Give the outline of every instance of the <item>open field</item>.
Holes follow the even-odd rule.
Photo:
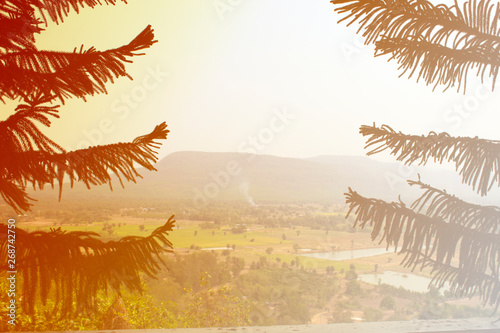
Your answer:
[[[173,244],[174,253],[166,255],[179,264],[178,258],[194,258],[209,254],[204,251],[210,252],[217,264],[213,264],[209,267],[226,267],[240,259],[243,265],[238,273],[227,273],[232,277],[226,283],[235,283],[241,274],[267,281],[247,291],[255,303],[266,295],[283,287],[283,281],[277,280],[284,271],[295,276],[296,280],[302,275],[312,279],[320,277],[316,282],[328,280],[336,291],[321,305],[309,307],[310,324],[325,324],[346,313],[348,317],[341,320],[361,320],[373,312],[377,316],[374,320],[408,320],[426,312],[425,307],[430,298],[423,294],[413,294],[393,288],[388,291],[379,285],[372,285],[347,276],[353,265],[357,274],[392,271],[408,274],[412,271],[399,265],[403,257],[394,252],[369,257],[338,261],[302,256],[301,253],[343,251],[384,247],[376,241],[372,241],[369,233],[349,228],[335,229],[326,229],[327,225],[308,224],[314,215],[335,216],[344,216],[340,213],[320,213],[308,215],[306,211],[293,211],[289,214],[302,219],[306,226],[295,224],[292,218],[278,227],[258,223],[257,214],[241,213],[235,223],[222,223],[216,224],[211,220],[190,220],[182,219],[178,220],[168,238]],[[98,233],[102,240],[116,240],[128,236],[149,236],[154,229],[164,224],[166,220],[161,218],[122,216],[114,213],[106,222],[97,222],[86,224],[59,224],[50,219],[39,218],[34,222],[19,222],[18,227],[31,231],[40,230],[47,231],[53,228],[61,228],[64,232],[85,231]],[[471,303],[456,298],[454,305],[441,305],[442,311],[472,314],[483,313],[478,308],[470,309],[466,306],[477,306],[477,302]],[[181,302],[182,288],[178,284],[169,294],[171,285],[159,285],[154,288],[154,295],[171,295],[166,298],[173,302]],[[199,263],[194,263],[190,266],[181,266],[183,270],[196,275],[201,266],[206,271],[212,269]],[[275,307],[274,302],[282,302],[280,306],[289,304],[286,298],[270,299],[259,306]],[[393,308],[385,308],[378,311],[382,302],[387,296],[391,297],[395,304]],[[429,270],[421,272],[417,269],[412,273],[429,277]],[[445,302],[436,297],[432,302]],[[342,221],[336,225],[351,223]],[[271,220],[281,216],[270,216]]]
[[[364,248],[369,248],[377,246],[366,233],[352,233],[335,231],[313,230],[305,227],[287,228],[266,228],[259,226],[253,226],[243,233],[233,233],[230,227],[224,226],[212,229],[203,229],[199,226],[205,221],[198,221],[178,220],[169,237],[174,247],[174,251],[184,252],[193,247],[198,247],[202,249],[235,247],[234,255],[244,258],[246,262],[258,261],[260,256],[264,256],[269,260],[289,263],[299,257],[301,266],[310,269],[324,269],[328,266],[334,266],[336,270],[348,269],[352,261],[344,262],[304,257],[300,256],[301,253]],[[47,231],[51,229],[60,227],[64,231],[86,231],[101,234],[101,240],[116,240],[126,236],[147,236],[156,228],[164,224],[164,221],[152,220],[145,220],[137,218],[114,216],[111,220],[106,222],[98,222],[87,225],[55,225],[50,222],[38,221],[33,224],[25,222],[18,226],[30,231],[39,230]],[[373,266],[368,263],[356,264],[356,268],[361,271],[371,271]],[[267,248],[272,248],[272,254],[266,254]],[[111,226],[112,234],[107,231],[109,226]],[[144,225],[144,230],[140,229],[140,225]]]
[[[335,231],[314,230],[304,227],[270,228],[253,225],[244,233],[238,234],[232,233],[229,226],[211,229],[202,229],[200,225],[203,221],[178,220],[170,238],[176,248],[187,248],[193,244],[202,247],[216,247],[225,246],[229,243],[244,246],[268,245],[282,248],[292,246],[297,243],[304,249],[310,249],[318,252],[379,247],[378,243],[371,241],[368,233],[354,233]],[[59,227],[63,230],[69,231],[86,231],[99,233],[103,238],[110,239],[133,235],[138,236],[147,236],[156,228],[164,224],[166,220],[148,220],[114,215],[111,220],[104,222],[96,222],[87,225],[83,224],[75,225],[57,224],[51,221],[21,222],[17,226],[31,231],[38,230],[48,230]],[[107,226],[113,226],[113,233],[109,235],[103,228]],[[144,230],[140,230],[140,225],[144,225]]]
[[[384,245],[372,240],[369,233],[361,232],[355,233],[340,231],[313,230],[307,227],[268,228],[257,225],[251,225],[245,233],[233,233],[230,226],[222,226],[211,229],[203,229],[201,225],[210,221],[177,220],[174,229],[169,235],[169,239],[173,244],[174,252],[183,253],[194,247],[202,249],[235,247],[234,255],[243,258],[248,263],[258,260],[263,256],[270,260],[289,263],[299,255],[301,264],[305,268],[322,270],[329,266],[333,266],[336,270],[347,269],[353,263],[359,273],[366,273],[373,272],[376,264],[379,272],[389,270],[407,273],[412,270],[399,265],[403,258],[396,253],[390,253],[371,257],[340,261],[303,257],[299,254],[310,252],[327,252],[380,247]],[[95,222],[91,224],[69,225],[57,225],[52,221],[20,222],[19,227],[32,231],[37,230],[48,230],[59,227],[67,232],[76,231],[86,231],[99,233],[102,240],[117,240],[126,236],[147,236],[156,228],[164,224],[166,220],[137,218],[128,216],[113,215],[108,222]],[[421,272],[417,267],[413,273],[419,275],[430,276],[429,268]],[[341,213],[321,213],[317,215],[344,215]],[[112,225],[112,234],[106,230]],[[273,248],[270,255],[266,253],[269,248]],[[139,229],[143,225],[143,230]]]

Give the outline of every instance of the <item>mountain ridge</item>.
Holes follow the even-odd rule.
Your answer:
[[[113,182],[115,189],[112,193],[107,186],[93,187],[89,192],[84,185],[70,190],[67,185],[63,190],[63,200],[85,200],[89,198],[115,199],[126,198],[135,198],[143,200],[189,200],[195,205],[204,205],[214,201],[225,201],[229,200],[244,201],[251,203],[281,203],[300,202],[341,203],[345,202],[344,192],[350,187],[364,196],[377,198],[389,201],[397,201],[399,195],[411,201],[422,193],[407,186],[406,179],[417,179],[417,173],[424,174],[423,181],[432,184],[434,179],[438,180],[449,179],[449,183],[456,183],[459,178],[455,173],[439,170],[431,170],[427,167],[406,167],[399,163],[380,162],[364,156],[326,155],[308,158],[297,158],[250,154],[246,153],[181,151],[171,153],[160,160],[156,165],[157,172],[139,171],[143,178],[134,183],[125,183],[125,189],[117,188],[118,181],[115,176]]]

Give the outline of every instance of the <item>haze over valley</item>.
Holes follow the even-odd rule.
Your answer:
[[[407,166],[396,162],[392,163],[380,162],[364,156],[320,156],[312,158],[289,158],[266,155],[257,155],[241,153],[177,152],[166,156],[156,164],[157,172],[138,169],[143,179],[138,178],[137,183],[124,182],[125,188],[121,187],[119,182],[114,176],[112,193],[108,186],[94,186],[90,192],[83,184],[76,183],[73,189],[66,183],[63,189],[62,201],[83,200],[113,200],[132,199],[157,201],[181,200],[195,206],[205,205],[215,201],[238,201],[247,202],[252,205],[262,203],[307,203],[342,204],[345,200],[344,194],[350,187],[365,197],[374,197],[389,201],[397,201],[399,196],[406,202],[410,203],[423,192],[408,186],[407,180],[417,180],[419,173],[423,182],[439,188],[446,188],[448,192],[473,201],[488,202],[474,194],[467,186],[461,184],[460,177],[453,171],[431,166]],[[32,196],[44,202],[56,202],[58,194],[48,187],[44,191],[32,191]],[[492,202],[496,197],[494,191],[487,199]]]

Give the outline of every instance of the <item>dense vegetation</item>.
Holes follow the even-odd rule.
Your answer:
[[[403,320],[414,318],[457,318],[490,314],[487,310],[477,307],[454,304],[451,295],[442,296],[434,290],[424,295],[385,285],[372,286],[357,280],[358,274],[383,271],[398,264],[391,262],[395,255],[377,261],[376,265],[368,265],[362,261],[333,261],[302,256],[303,249],[319,247],[324,250],[372,247],[368,236],[356,233],[345,219],[340,206],[308,205],[293,204],[251,206],[247,204],[215,205],[195,211],[182,210],[182,201],[150,207],[110,205],[85,208],[74,206],[70,209],[63,208],[60,216],[49,206],[42,205],[39,210],[19,221],[23,228],[44,230],[57,225],[66,230],[98,231],[105,238],[114,239],[130,235],[146,235],[173,210],[180,210],[182,216],[171,236],[174,243],[174,253],[162,256],[168,269],[163,269],[156,280],[143,275],[144,292],[139,294],[122,291],[121,297],[111,292],[99,294],[96,311],[62,321],[53,319],[46,311],[51,305],[37,307],[37,314],[33,319],[21,314],[19,318],[23,328],[33,330],[56,330],[191,327],[299,324],[318,322],[317,316],[324,313],[328,322],[349,322],[358,317],[366,321]],[[77,217],[84,213],[93,214],[97,221],[76,222],[71,216]],[[0,302],[7,302],[6,295],[0,295]]]

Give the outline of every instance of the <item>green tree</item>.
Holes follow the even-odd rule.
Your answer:
[[[354,270],[349,270],[345,272],[345,278],[348,280],[356,280],[358,276],[357,272]]]
[[[409,185],[419,187],[425,193],[408,207],[402,202],[388,202],[364,197],[350,188],[346,194],[346,201],[349,205],[348,217],[354,211],[356,215],[355,226],[373,225],[372,240],[380,236],[389,245],[397,245],[404,256],[402,264],[411,268],[431,266],[434,275],[434,282],[438,287],[450,281],[452,291],[457,295],[470,296],[479,293],[484,303],[498,307],[500,303],[500,227],[500,206],[483,206],[466,202],[453,195],[424,183],[420,179],[409,181]],[[466,89],[466,81],[469,70],[474,67],[483,80],[486,74],[493,79],[493,87],[500,65],[498,47],[500,31],[497,27],[500,8],[496,2],[471,0],[461,4],[455,2],[453,6],[437,5],[425,0],[332,0],[337,12],[344,15],[341,21],[348,20],[350,25],[357,21],[360,25],[359,31],[366,39],[365,44],[371,43],[375,44],[375,55],[390,55],[410,77],[414,75],[435,86],[454,87]],[[500,185],[500,145],[498,141],[463,137],[453,137],[448,134],[431,132],[426,136],[409,135],[398,132],[386,125],[380,126],[361,126],[360,133],[368,137],[366,147],[370,149],[368,156],[387,150],[400,161],[408,165],[415,163],[424,165],[430,160],[441,163],[446,161],[454,164],[464,183],[484,197],[494,184]],[[457,253],[467,254],[454,260]]]
[[[249,316],[250,311],[248,302],[238,298],[229,287],[211,288],[205,289],[209,285],[210,275],[204,273],[200,280],[200,285],[201,291],[192,294],[184,315],[184,325],[187,327],[218,327],[241,326],[246,326],[250,325]]]
[[[55,321],[50,310],[54,307],[54,300],[49,299],[46,304],[36,308],[33,315],[28,316],[24,313],[20,313],[15,329],[25,331],[71,331],[84,330],[89,331],[123,329],[149,329],[170,328],[179,327],[182,323],[181,318],[168,311],[165,302],[156,302],[150,294],[124,291],[121,296],[110,297],[106,292],[101,290],[97,293],[95,311],[87,314],[80,314],[71,318],[60,318]],[[141,284],[144,290],[147,290],[147,286],[142,282]],[[0,287],[4,287],[1,282]]]
[[[334,323],[351,323],[352,321],[352,311],[337,306],[332,313],[331,321]]]
[[[358,296],[362,294],[363,292],[363,291],[360,284],[357,280],[352,280],[348,282],[346,286],[346,294],[350,295],[351,296]]]
[[[77,48],[72,52],[62,52],[38,50],[35,43],[35,36],[43,31],[49,21],[60,23],[68,13],[84,6],[94,7],[101,3],[92,0],[64,1],[15,0],[0,3],[0,99],[13,101],[17,106],[11,116],[0,122],[0,170],[0,193],[4,201],[18,214],[31,210],[32,200],[25,191],[28,185],[42,190],[46,184],[58,184],[60,198],[64,181],[68,180],[71,186],[78,181],[89,187],[105,184],[111,185],[112,172],[123,186],[123,180],[134,182],[139,175],[135,167],[140,166],[147,170],[155,170],[154,165],[157,161],[158,140],[166,139],[168,132],[166,123],[156,126],[151,133],[138,137],[130,143],[120,143],[68,151],[41,132],[40,126],[50,127],[52,119],[59,118],[60,104],[71,98],[85,99],[96,94],[106,93],[106,85],[121,77],[130,77],[125,70],[125,64],[155,43],[153,30],[149,25],[128,44],[104,51],[99,51],[92,47],[88,49]],[[55,297],[54,307],[61,316],[70,316],[74,311],[92,308],[97,291],[110,286],[116,289],[123,285],[132,290],[140,290],[139,271],[152,275],[159,269],[159,255],[172,245],[166,238],[174,223],[172,217],[163,227],[156,229],[148,238],[128,237],[119,242],[101,242],[94,233],[64,233],[58,229],[50,232],[28,232],[16,229],[16,266],[19,292],[23,294],[22,310],[34,315],[36,303],[45,303],[50,295]],[[8,248],[11,244],[4,237],[0,242],[0,264],[2,280],[8,270]],[[14,228],[9,224],[0,224],[0,233],[5,234]],[[114,4],[116,0],[105,0],[104,4]]]
[[[242,258],[232,257],[228,257],[228,258],[230,262],[230,270],[233,275],[233,277],[237,277],[245,267],[245,260]]]
[[[165,302],[157,302],[149,293],[129,293],[123,300],[124,316],[127,320],[129,328],[134,329],[150,329],[175,328],[181,325],[181,318],[168,310]],[[102,327],[99,329],[119,329],[116,327],[112,327],[108,326]],[[105,316],[104,318],[109,318],[109,316]]]
[[[369,307],[369,308],[364,309],[363,314],[364,320],[368,322],[373,322],[381,320],[383,317],[383,312],[379,309]]]
[[[380,306],[381,308],[388,309],[394,309],[396,305],[394,298],[388,295],[386,295],[381,301]]]

